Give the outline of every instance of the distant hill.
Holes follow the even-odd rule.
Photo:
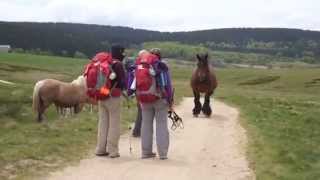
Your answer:
[[[172,33],[129,28],[128,27],[93,25],[66,23],[41,23],[19,22],[0,22],[0,44],[9,44],[14,48],[21,48],[25,50],[46,51],[56,55],[74,56],[76,52],[81,52],[88,56],[91,56],[98,51],[108,49],[112,43],[120,43],[129,48],[138,48],[141,43],[152,41],[176,41],[187,44],[200,45],[215,50],[245,52],[254,52],[278,55],[280,56],[299,57],[305,56],[316,57],[320,57],[320,32],[316,31],[308,31],[296,29],[262,28],[240,28],[218,29],[197,31],[185,32],[176,32]]]

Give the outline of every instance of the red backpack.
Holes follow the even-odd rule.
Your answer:
[[[111,76],[115,76],[116,75],[111,75],[114,73],[111,67],[113,63],[115,63],[112,58],[112,55],[108,53],[104,52],[99,52],[90,62],[90,63],[86,65],[84,73],[84,77],[86,77],[87,88],[87,95],[95,100],[101,100],[105,99],[109,97],[113,88],[111,86]]]
[[[149,103],[153,102],[157,100],[161,97],[161,94],[158,92],[156,82],[155,76],[156,74],[154,69],[152,65],[157,61],[159,60],[158,56],[155,55],[148,52],[146,52],[138,56],[136,63],[135,75],[136,81],[136,93],[138,101],[144,103]]]

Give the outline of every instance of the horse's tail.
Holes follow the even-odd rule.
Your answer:
[[[40,108],[41,103],[41,99],[39,93],[41,87],[43,83],[44,82],[40,81],[36,83],[34,87],[33,96],[33,102],[32,107],[34,112],[38,112]]]

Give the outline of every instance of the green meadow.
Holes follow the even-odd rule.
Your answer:
[[[225,69],[216,69],[219,85],[214,96],[218,99],[238,108],[241,113],[241,123],[247,131],[249,141],[247,151],[248,158],[258,180],[280,179],[288,180],[320,179],[320,69],[314,68],[299,68],[277,69],[227,68]],[[63,167],[71,163],[76,163],[82,158],[92,154],[96,139],[97,117],[96,110],[91,114],[87,109],[74,117],[60,118],[52,107],[47,111],[45,122],[40,124],[35,121],[35,117],[31,110],[33,87],[36,81],[46,78],[53,78],[65,81],[70,81],[78,76],[82,71],[88,60],[20,54],[5,54],[0,54],[0,79],[16,83],[12,86],[0,82],[0,179],[31,179],[36,176],[44,176],[49,172]],[[171,66],[175,89],[176,103],[184,96],[193,96],[189,87],[189,81],[193,66],[189,64],[183,65],[172,63]],[[123,132],[127,129],[135,114],[135,101],[127,102],[123,101],[122,126]]]
[[[217,93],[218,98],[226,102],[234,105],[240,108],[241,114],[241,123],[246,128],[249,140],[248,155],[252,166],[256,173],[258,179],[288,179],[293,180],[316,179],[320,178],[320,109],[320,69],[289,69],[267,70],[239,69],[219,70],[220,87]]]
[[[32,179],[36,176],[44,176],[50,171],[61,168],[65,165],[78,162],[82,158],[92,154],[91,150],[95,147],[97,122],[97,107],[91,114],[88,107],[81,113],[72,117],[68,117],[62,118],[58,116],[54,107],[50,107],[46,113],[46,119],[44,123],[36,123],[35,116],[32,111],[32,94],[34,84],[39,80],[47,78],[52,78],[68,82],[70,82],[82,73],[84,65],[88,62],[84,59],[77,59],[21,54],[9,54],[5,53],[0,55],[0,79],[16,83],[13,85],[8,85],[0,82],[0,179]],[[132,122],[136,111],[134,102],[123,102],[123,111],[127,112],[122,114],[122,131],[127,130],[130,122]]]

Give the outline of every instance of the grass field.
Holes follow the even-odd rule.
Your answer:
[[[258,180],[269,180],[278,179],[289,180],[320,179],[320,69],[311,68],[267,70],[249,69],[217,69],[219,84],[218,89],[215,93],[215,97],[239,108],[241,112],[241,123],[247,130],[249,142],[248,149],[248,156]],[[31,110],[31,95],[34,82],[45,77],[50,77],[68,81],[74,79],[82,70],[85,60],[14,54],[0,54],[0,75],[1,79],[18,83],[13,86],[0,84],[0,179],[7,179],[11,176],[17,179],[24,179],[46,174],[50,170],[58,168],[70,162],[75,162],[86,155],[94,146],[95,142],[97,119],[96,115],[84,111],[76,117],[60,120],[52,107],[47,114],[48,122],[41,124],[35,123]],[[172,65],[172,70],[177,100],[184,96],[192,96],[189,86],[189,80],[192,68],[188,65],[184,66]],[[135,112],[134,108],[129,113],[124,104],[124,112],[123,130],[125,130]]]
[[[35,176],[42,176],[47,174],[47,172],[59,168],[68,163],[75,162],[88,154],[94,147],[96,138],[97,116],[96,112],[90,114],[87,110],[76,116],[62,119],[57,115],[54,107],[51,107],[46,114],[47,121],[41,124],[37,123],[31,109],[33,85],[39,80],[46,78],[53,78],[65,81],[70,81],[79,75],[87,61],[82,59],[73,59],[42,56],[37,56],[22,54],[0,54],[0,79],[16,83],[15,85],[7,85],[0,82],[0,179],[31,179]],[[123,131],[127,129],[129,122],[134,120],[135,110],[135,105],[131,101],[129,113],[127,107],[127,102],[124,102],[123,109],[127,113],[122,113],[123,120],[122,125]]]
[[[220,99],[240,107],[243,126],[247,129],[249,137],[249,145],[248,154],[257,175],[257,179],[288,179],[293,180],[316,179],[320,179],[320,95],[320,69],[295,69],[273,70],[230,69],[219,71],[220,87],[217,94]]]

